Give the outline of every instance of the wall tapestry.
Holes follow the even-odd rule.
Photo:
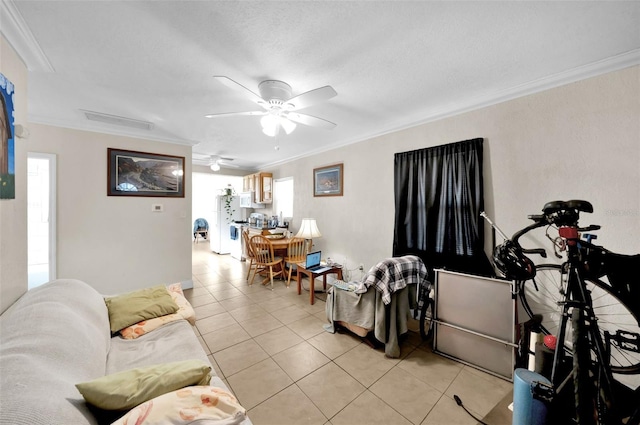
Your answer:
[[[4,75],[0,73],[0,92],[1,90],[0,102],[1,107],[0,114],[0,141],[1,145],[0,154],[0,199],[15,199],[15,164],[14,141],[14,111],[13,100],[14,86]]]

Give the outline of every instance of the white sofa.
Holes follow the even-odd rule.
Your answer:
[[[87,405],[74,385],[117,372],[157,364],[194,359],[209,363],[207,356],[189,323],[185,320],[171,322],[136,339],[126,340],[118,336],[111,337],[107,307],[103,296],[83,281],[65,279],[51,282],[27,292],[0,316],[0,424],[14,425],[63,424],[68,425],[109,423],[114,418]],[[210,385],[228,389],[212,369]],[[251,424],[246,418],[242,425]]]

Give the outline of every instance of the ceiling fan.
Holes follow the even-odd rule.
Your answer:
[[[261,106],[263,110],[214,114],[205,115],[209,118],[214,118],[228,116],[252,115],[262,116],[261,123],[263,132],[269,136],[274,137],[279,133],[281,127],[288,135],[295,129],[297,123],[308,126],[332,129],[337,125],[327,120],[295,111],[306,108],[312,105],[330,99],[338,94],[331,86],[324,86],[293,97],[291,86],[284,82],[275,80],[264,80],[259,85],[259,95],[233,80],[224,76],[213,76],[216,80],[241,93],[250,100]]]
[[[214,171],[219,171],[221,166],[225,167],[238,168],[238,165],[231,164],[230,162],[234,160],[233,158],[222,157],[218,155],[209,155],[209,156],[201,159],[193,158],[199,161],[206,161],[206,164],[202,164],[208,166]],[[204,156],[206,155],[194,153],[194,156]]]

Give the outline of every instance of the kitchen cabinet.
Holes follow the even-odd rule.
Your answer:
[[[248,175],[243,177],[243,191],[246,192],[251,192],[255,191],[255,174],[251,174],[253,175]]]
[[[273,200],[273,180],[272,173],[257,173],[249,175],[243,177],[243,190],[246,192],[252,192],[253,196],[253,202],[263,204],[270,204]]]
[[[262,203],[272,203],[272,192],[273,194],[272,187],[273,187],[272,182],[272,173],[260,173],[261,197]]]

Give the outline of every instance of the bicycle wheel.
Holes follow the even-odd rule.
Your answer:
[[[584,321],[582,309],[574,308],[572,314],[571,322],[572,326],[572,345],[574,349],[573,353],[573,370],[574,396],[576,420],[579,425],[587,425],[596,424],[594,398],[596,391],[590,375],[591,361],[591,353],[588,334]]]
[[[421,310],[419,324],[420,322],[420,333],[423,340],[430,341],[433,335],[433,318],[434,300],[429,297],[425,300]]]
[[[542,316],[541,331],[546,334],[558,335],[562,312],[562,305],[566,292],[566,276],[558,265],[541,265],[537,267],[535,278],[522,283],[520,289],[520,300],[525,311],[531,318],[535,313]],[[605,283],[601,281],[592,281],[586,280],[585,284],[591,295],[594,315],[598,318],[598,325],[603,341],[605,331],[615,335],[618,330],[631,334],[640,335],[639,321],[633,314],[613,293],[609,292]],[[616,344],[611,344],[610,365],[613,373],[622,374],[640,374],[640,353],[625,349]],[[567,350],[571,352],[571,338],[567,337]],[[571,335],[571,325],[568,320],[567,336]],[[620,378],[625,384],[632,385],[631,380]]]
[[[559,265],[540,265],[536,266],[536,275],[533,279],[522,282],[519,293],[522,306],[530,319],[536,314],[542,316],[541,331],[545,334],[558,335],[558,330],[562,313],[562,308],[560,303],[564,298],[566,291],[566,283]]]

